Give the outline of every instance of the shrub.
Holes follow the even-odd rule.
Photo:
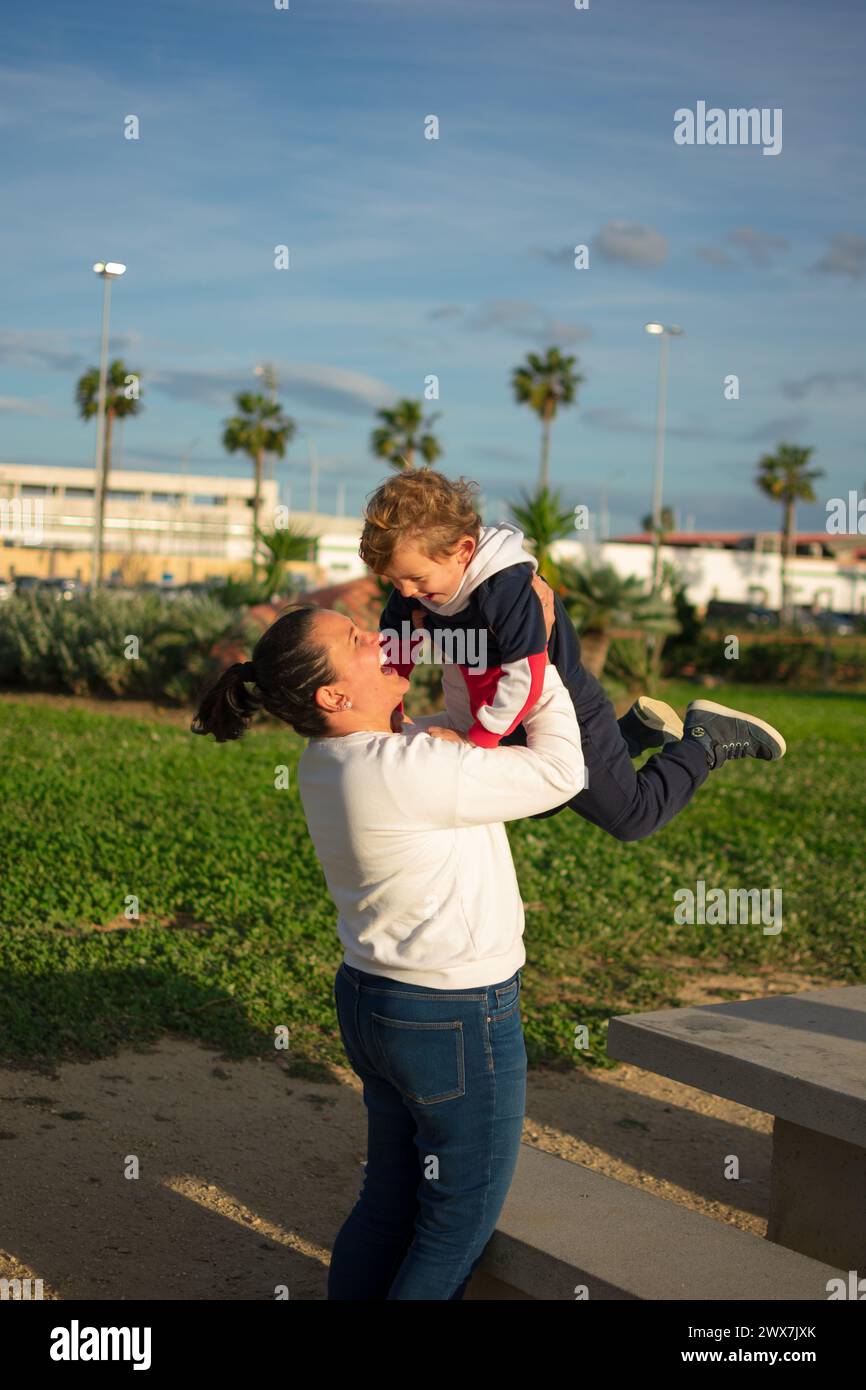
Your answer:
[[[666,675],[673,677],[710,674],[731,682],[786,684],[803,688],[818,687],[828,682],[834,686],[863,684],[866,680],[866,642],[855,637],[843,637],[831,641],[828,649],[824,639],[819,637],[814,640],[787,640],[783,637],[769,641],[745,637],[740,640],[739,656],[735,659],[725,659],[725,636],[704,634],[698,642],[665,654],[664,669]]]
[[[179,596],[169,601],[158,594],[114,594],[104,591],[77,595],[71,600],[59,600],[49,592],[36,590],[12,596],[0,606],[0,684],[83,695],[108,695],[147,698],[166,698],[177,703],[188,703],[216,665],[212,652],[217,640],[242,628],[242,614],[209,597]],[[126,657],[130,637],[138,638],[138,657]]]

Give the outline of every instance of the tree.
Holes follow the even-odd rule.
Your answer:
[[[660,514],[660,518],[659,533],[661,537],[673,531],[675,526],[673,511],[669,506],[662,506]],[[654,529],[654,520],[652,514],[646,514],[642,519],[642,531],[652,533]]]
[[[116,359],[108,365],[106,380],[103,484],[101,491],[95,486],[96,510],[94,522],[98,535],[103,535],[105,501],[108,489],[111,463],[113,421],[138,414],[141,408],[138,388],[139,374],[128,371],[121,359]],[[99,368],[92,367],[81,376],[76,387],[76,401],[80,417],[86,421],[97,414],[98,408],[99,386]],[[102,583],[102,546],[96,558],[95,586]]]
[[[266,453],[273,453],[282,458],[296,431],[295,421],[284,414],[278,402],[255,392],[240,392],[234,398],[239,413],[225,421],[222,439],[223,447],[230,453],[241,451],[249,455],[254,467],[253,531],[252,565],[254,576],[256,569],[256,543],[258,538],[264,458]]]
[[[267,597],[279,590],[286,564],[292,561],[307,560],[311,544],[315,545],[319,538],[294,531],[290,528],[279,528],[269,533],[257,529],[256,537],[266,553],[265,569],[262,581],[262,588]]]
[[[574,356],[562,357],[558,348],[551,347],[544,358],[534,353],[527,353],[526,363],[513,370],[511,383],[516,403],[529,405],[539,416],[542,422],[542,442],[538,486],[546,489],[549,481],[549,453],[551,424],[560,406],[575,403],[577,387],[585,380],[583,376],[571,370],[577,360]]]
[[[652,583],[654,588],[659,586],[660,573],[659,568],[659,560],[660,548],[664,541],[665,534],[671,532],[674,528],[674,521],[672,509],[667,506],[662,506],[660,510],[658,527],[656,527],[653,515],[649,513],[642,518],[642,529],[652,535],[653,539],[652,572]],[[660,650],[660,644],[656,643],[657,655]]]
[[[781,442],[774,454],[765,454],[759,461],[755,484],[764,494],[783,504],[783,515],[781,533],[781,618],[783,622],[790,621],[790,604],[788,588],[788,562],[794,552],[795,534],[795,506],[797,501],[810,502],[816,501],[812,484],[815,479],[824,476],[824,470],[806,467],[815,447],[802,447]]]
[[[549,553],[552,543],[570,534],[574,529],[574,512],[562,510],[560,493],[551,493],[547,487],[540,487],[531,497],[524,489],[522,504],[508,504],[514,520],[529,542],[538,564],[538,574],[555,588],[559,583],[559,570]]]
[[[372,432],[370,441],[371,449],[375,456],[387,459],[393,468],[400,470],[412,467],[416,449],[420,452],[427,464],[433,463],[444,451],[430,430],[439,413],[424,418],[422,405],[419,401],[403,398],[395,407],[379,409],[377,416],[383,423]]]
[[[678,630],[671,603],[660,594],[647,593],[640,579],[634,575],[622,576],[612,565],[589,560],[579,567],[566,561],[560,564],[562,602],[580,632],[583,666],[599,679],[602,675],[611,641],[611,629],[618,624],[640,629],[645,634],[662,635]]]

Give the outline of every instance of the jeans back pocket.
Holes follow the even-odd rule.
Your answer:
[[[441,1022],[422,1022],[394,1019],[371,1013],[372,1033],[383,1074],[405,1098],[426,1105],[462,1097],[465,1092],[465,1066],[463,1025],[461,1020]]]
[[[495,1010],[499,1013],[511,1008],[517,1001],[520,993],[520,979],[517,975],[513,980],[502,986],[496,988],[494,992],[496,1001]]]

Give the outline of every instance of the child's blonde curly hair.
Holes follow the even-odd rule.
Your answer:
[[[479,490],[479,485],[463,478],[454,481],[427,467],[421,468],[408,467],[379,485],[365,507],[365,520],[358,553],[373,572],[381,574],[391,563],[395,550],[399,545],[412,544],[429,558],[435,560],[453,552],[460,538],[468,534],[478,543],[482,521],[475,504],[474,491]]]

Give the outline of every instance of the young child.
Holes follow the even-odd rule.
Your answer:
[[[579,639],[558,594],[554,593],[554,625],[548,643],[542,607],[531,585],[538,563],[523,547],[523,533],[513,525],[485,526],[475,508],[471,482],[450,480],[429,468],[410,468],[383,482],[367,505],[359,553],[370,568],[396,586],[381,615],[379,627],[387,650],[399,652],[389,663],[408,679],[415,662],[417,640],[403,640],[413,630],[412,611],[424,611],[424,625],[447,664],[451,648],[473,653],[472,659],[444,665],[443,690],[449,720],[469,742],[488,748],[527,741],[521,718],[535,704],[542,687],[546,655],[555,666],[573,701],[586,765],[586,787],[564,805],[622,841],[645,839],[683,809],[710,772],[729,760],[747,756],[773,761],[785,755],[785,740],[773,727],[754,716],[704,700],[691,701],[683,722],[670,706],[642,695],[620,721],[600,683],[581,665]],[[630,762],[650,747],[662,749],[637,770]],[[558,814],[563,805],[532,818]]]

